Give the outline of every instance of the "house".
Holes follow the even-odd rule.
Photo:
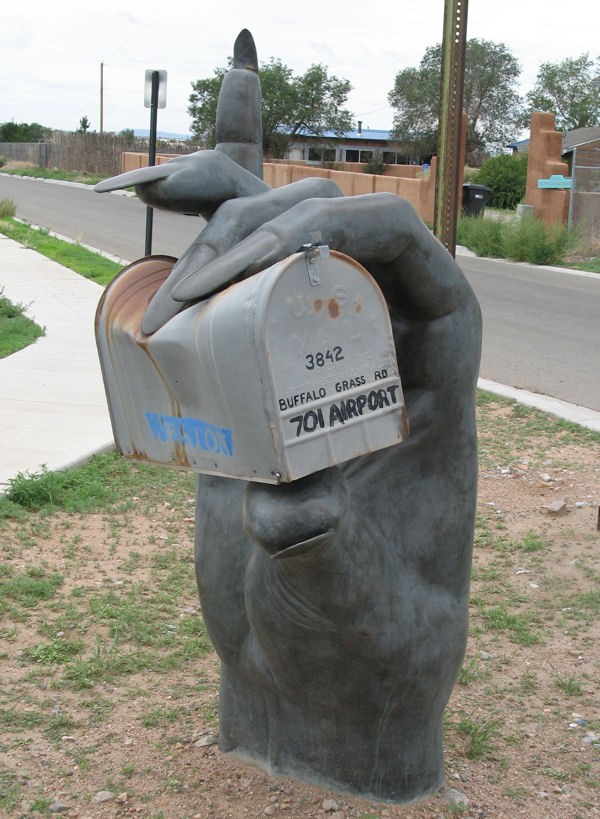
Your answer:
[[[331,131],[318,135],[308,133],[296,135],[288,149],[286,158],[292,161],[300,161],[317,164],[330,163],[366,163],[373,160],[381,160],[385,165],[402,164],[420,164],[424,161],[431,162],[431,156],[419,158],[407,155],[401,144],[390,139],[391,132],[386,130],[364,129],[360,120],[357,129],[346,132],[340,136]]]
[[[527,153],[529,148],[529,138],[524,139],[520,140],[507,144],[506,148],[512,149],[512,155],[514,156],[523,153]]]
[[[590,127],[586,128],[575,129],[563,135],[562,154],[563,159],[568,163],[570,175],[572,173],[574,160],[577,164],[581,164],[575,157],[582,157],[583,152],[598,152],[600,149],[600,127]],[[586,165],[592,165],[597,168],[600,164],[598,158],[600,154],[587,154]]]
[[[584,128],[574,129],[563,134],[562,141],[561,156],[570,164],[574,151],[580,148],[588,150],[600,149],[600,127],[588,127]],[[513,155],[521,153],[528,153],[530,140],[528,138],[508,144],[507,147],[512,149]]]

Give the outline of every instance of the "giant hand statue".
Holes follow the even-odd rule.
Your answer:
[[[196,571],[204,619],[222,664],[219,731],[221,749],[257,763],[269,771],[384,800],[404,802],[432,795],[443,783],[442,716],[463,658],[467,636],[468,600],[476,495],[475,391],[479,365],[481,326],[479,306],[459,267],[406,201],[387,193],[344,198],[330,182],[311,180],[275,190],[230,187],[223,202],[151,302],[144,320],[144,332],[151,333],[188,304],[216,293],[238,278],[253,275],[314,240],[349,255],[366,267],[380,286],[388,306],[411,431],[410,439],[279,487],[200,474],[196,510]],[[203,171],[198,164],[196,189],[183,210],[199,210],[205,200]],[[167,195],[178,200],[179,185]],[[206,179],[214,186],[206,158]]]

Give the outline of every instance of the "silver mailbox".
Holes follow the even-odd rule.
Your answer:
[[[151,336],[144,336],[139,328],[146,306],[173,266],[172,258],[152,257],[127,267],[106,290],[99,305],[96,320],[97,341],[115,439],[119,451],[130,458],[178,468],[271,483],[290,482],[308,474],[381,448],[398,444],[408,436],[407,423],[388,310],[378,285],[365,269],[349,257],[324,247],[307,249],[181,312]]]

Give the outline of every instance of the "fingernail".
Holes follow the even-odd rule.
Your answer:
[[[175,301],[169,297],[159,300],[153,299],[148,306],[141,322],[141,330],[146,335],[150,335],[154,333],[176,315],[184,309],[184,303]]]
[[[101,181],[94,186],[94,191],[99,192],[105,192],[122,189],[160,180],[169,176],[177,170],[177,168],[164,162],[163,164],[136,169]]]
[[[199,271],[193,272],[176,285],[171,294],[176,301],[188,301],[203,297],[223,287],[251,266],[258,264],[277,248],[277,238],[272,234],[265,231],[260,234],[254,234]]]
[[[257,53],[255,43],[251,33],[247,29],[243,29],[238,36],[234,44],[234,68],[245,68],[251,70],[258,71],[258,64]]]

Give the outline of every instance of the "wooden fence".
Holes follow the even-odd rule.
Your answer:
[[[28,163],[38,167],[49,169],[55,168],[63,170],[76,171],[107,177],[121,173],[121,157],[124,151],[133,151],[148,154],[148,145],[146,140],[136,140],[132,143],[126,141],[124,137],[111,133],[78,133],[55,131],[51,141],[30,143],[0,143],[0,156],[10,161]],[[168,150],[170,154],[187,153],[196,149],[188,142],[181,144],[158,140],[157,150]]]

